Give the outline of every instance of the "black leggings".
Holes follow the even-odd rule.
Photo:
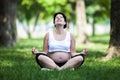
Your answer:
[[[42,55],[49,57],[47,54],[41,53],[37,53],[35,59],[36,57],[36,61],[38,65],[42,68],[44,67],[40,64],[40,63],[38,59],[39,56]],[[80,54],[70,57],[73,58],[77,56],[82,56],[83,58],[83,60],[81,64],[80,63],[80,67],[84,62],[84,54]],[[63,66],[66,62],[64,63],[56,63],[59,67]]]
[[[85,59],[84,54],[78,54],[71,57],[72,58],[73,58],[77,56],[82,56],[83,57],[83,61],[82,62],[79,66],[81,66],[84,62]]]
[[[47,54],[41,53],[37,53],[35,59],[36,57],[36,61],[41,68],[43,68],[43,67],[40,63],[38,59],[39,56],[42,55],[49,57]]]

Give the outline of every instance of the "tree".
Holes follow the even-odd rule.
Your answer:
[[[34,19],[35,20],[34,24],[34,28],[33,29],[35,29],[35,27],[37,24],[38,20],[42,19],[43,21],[43,18],[46,22],[50,21],[51,17],[53,17],[53,15],[55,12],[62,11],[67,14],[67,17],[70,17],[69,13],[71,9],[70,5],[65,3],[68,1],[64,0],[50,0],[52,1],[46,0],[22,0],[19,2],[18,9],[18,17],[19,21],[23,23],[24,22],[26,22],[27,26],[27,27],[25,26],[24,28],[27,33],[29,38],[31,37],[31,31],[30,32],[29,27],[31,19]],[[65,8],[62,8],[63,7]],[[35,30],[32,30],[33,31]]]
[[[16,41],[17,37],[16,36],[16,14],[17,0],[0,0],[0,46],[13,46]]]
[[[88,21],[92,24],[92,34],[94,37],[95,33],[95,24],[101,22],[105,22],[105,20],[108,20],[110,16],[110,0],[94,0],[96,1],[92,0],[86,0],[86,12]]]
[[[111,19],[110,17],[111,23],[110,21],[111,25],[110,36],[109,46],[106,53],[108,54],[104,57],[104,60],[108,60],[114,56],[120,56],[120,21],[119,23],[120,19],[120,5],[119,7],[120,3],[120,0],[111,0]]]
[[[85,31],[86,23],[86,18],[85,5],[85,0],[76,0],[76,16],[77,20],[76,21],[76,25],[78,32],[78,41],[81,43],[88,43],[89,41],[87,35]]]

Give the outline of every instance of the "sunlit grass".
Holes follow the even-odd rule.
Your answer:
[[[18,42],[16,46],[12,48],[5,48],[1,47],[0,50],[0,80],[119,80],[120,69],[120,65],[119,56],[118,58],[114,58],[107,62],[104,62],[101,60],[102,58],[105,54],[105,52],[108,47],[109,39],[109,35],[98,35],[94,37],[90,36],[89,38],[92,43],[90,44],[85,45],[83,44],[77,45],[77,52],[78,52],[85,48],[88,48],[89,52],[83,65],[79,68],[74,71],[67,70],[61,71],[53,70],[55,71],[41,71],[39,66],[36,64],[34,56],[31,52],[31,48],[34,47],[35,47],[40,50],[42,50],[43,38],[39,39],[22,39]]]

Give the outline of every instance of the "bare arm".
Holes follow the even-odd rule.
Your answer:
[[[49,36],[47,32],[44,38],[43,45],[43,53],[44,51],[47,55],[48,51],[48,40]]]
[[[76,54],[76,44],[74,36],[71,34],[71,56],[77,55]],[[88,53],[88,49],[86,48],[84,49],[83,50],[83,51],[78,54],[82,54],[87,55]]]
[[[71,48],[70,46],[71,50],[70,48],[71,52],[71,56],[74,56],[76,53],[76,43],[73,35],[71,33]]]

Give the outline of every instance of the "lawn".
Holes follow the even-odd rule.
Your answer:
[[[1,47],[0,50],[0,80],[119,80],[120,70],[120,64],[119,57],[115,58],[112,59],[106,62],[104,62],[101,60],[102,58],[105,54],[106,49],[108,48],[109,39],[109,35],[98,35],[94,37],[90,36],[89,37],[89,38],[92,43],[88,45],[89,44],[85,45],[81,44],[82,45],[77,45],[77,52],[81,51],[82,49],[87,47],[89,51],[89,53],[86,57],[86,59],[83,65],[77,69],[73,71],[69,70],[69,69],[61,71],[53,70],[55,71],[41,71],[40,67],[36,64],[34,56],[31,52],[31,48],[34,47],[35,47],[40,50],[42,49],[42,44],[43,38],[37,39],[20,39],[16,46],[12,48],[7,48]]]

